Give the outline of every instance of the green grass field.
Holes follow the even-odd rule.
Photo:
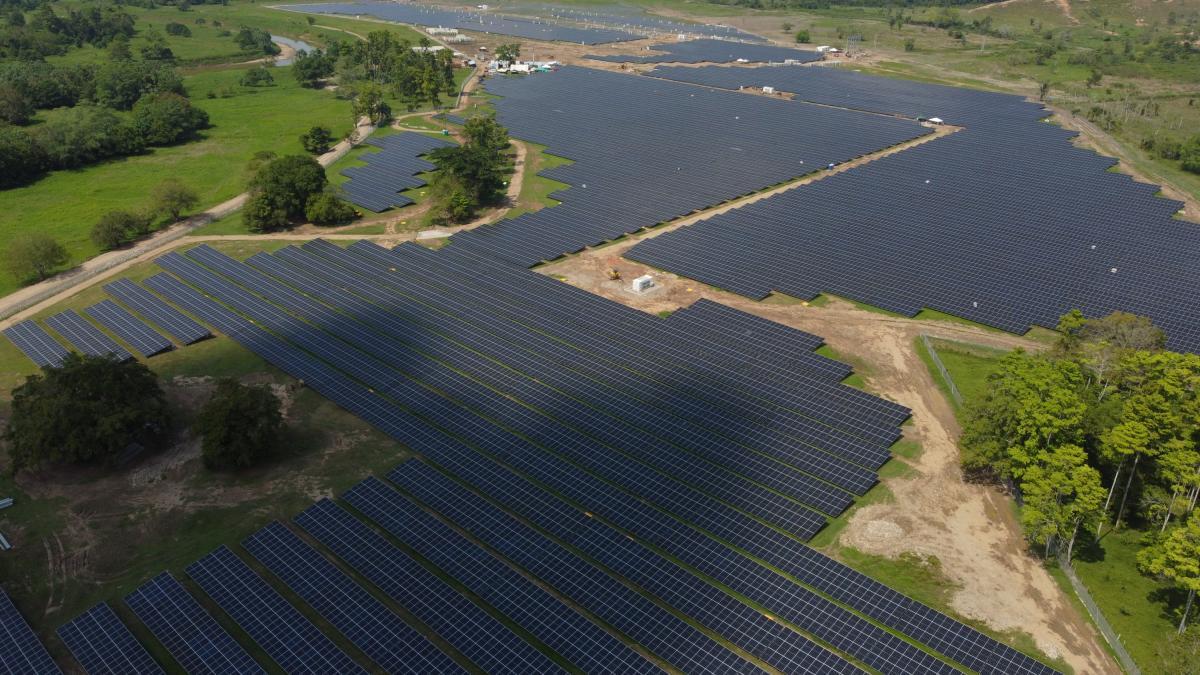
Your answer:
[[[116,209],[138,210],[147,206],[149,190],[165,178],[178,178],[200,195],[200,211],[230,198],[244,191],[247,163],[256,152],[269,150],[281,154],[303,153],[298,137],[314,124],[329,127],[337,138],[351,130],[350,104],[328,91],[300,88],[291,76],[290,67],[274,68],[275,86],[249,89],[238,84],[242,69],[198,73],[187,77],[184,83],[195,105],[209,113],[212,127],[202,132],[202,139],[76,170],[54,172],[30,185],[3,192],[5,207],[0,213],[0,230],[9,235],[37,231],[52,235],[66,246],[72,266],[99,253],[89,238],[90,229],[103,213]],[[16,282],[6,275],[0,281],[0,295],[16,289]],[[230,98],[207,98],[208,92],[233,91]]]
[[[996,368],[999,361],[1008,352],[979,345],[931,338],[930,341],[966,403],[982,395],[986,390],[988,377]],[[957,409],[959,405],[951,395],[949,387],[934,364],[922,340],[918,338],[915,343],[916,348],[938,386],[949,402]]]

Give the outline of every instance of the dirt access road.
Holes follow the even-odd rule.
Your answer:
[[[1079,673],[1119,673],[1094,630],[1037,560],[1029,556],[1008,496],[993,487],[964,483],[956,441],[960,430],[952,408],[942,395],[914,347],[921,334],[1008,349],[1019,347],[1038,349],[1041,345],[1025,338],[946,321],[921,321],[861,310],[840,300],[818,308],[798,303],[757,302],[625,260],[620,254],[635,242],[621,242],[544,266],[540,271],[597,294],[651,313],[677,309],[703,297],[822,336],[835,351],[856,363],[870,391],[911,408],[914,423],[905,429],[905,437],[921,444],[923,452],[912,462],[913,475],[885,480],[896,499],[857,510],[840,536],[839,544],[892,559],[906,553],[937,558],[951,606],[961,615],[981,622],[998,631],[1029,633],[1046,655],[1062,658]],[[652,272],[659,287],[642,296],[628,291],[628,280]],[[625,281],[609,281],[607,269],[617,268]]]

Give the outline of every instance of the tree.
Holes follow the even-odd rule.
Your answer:
[[[1026,468],[1038,462],[1044,453],[1062,445],[1077,444],[1082,440],[1082,424],[1087,407],[1081,395],[1083,377],[1078,365],[1070,361],[1057,361],[1041,355],[1030,355],[1018,350],[1004,357],[996,371],[988,377],[988,389],[978,401],[968,402],[962,440],[963,447],[971,451],[971,458],[964,461],[969,469],[989,468],[1003,477],[1021,478]]]
[[[190,28],[186,25],[178,22],[168,22],[165,27],[165,31],[169,35],[180,37],[191,37],[192,35]]]
[[[1085,81],[1085,85],[1089,89],[1100,84],[1104,74],[1098,69],[1093,68],[1089,73]]]
[[[797,31],[794,37],[796,43],[809,43],[811,40],[810,32],[807,29]]]
[[[148,94],[139,99],[132,112],[133,124],[146,143],[153,145],[163,145],[177,142],[192,136],[199,130],[209,126],[209,118],[206,112],[193,106],[188,98],[175,93],[162,92]]]
[[[1067,444],[1055,448],[1042,456],[1041,461],[1029,467],[1024,473],[1021,484],[1024,505],[1021,512],[1021,519],[1029,537],[1035,543],[1045,544],[1048,557],[1055,541],[1066,541],[1065,561],[1069,562],[1073,554],[1073,547],[1080,527],[1098,519],[1105,493],[1097,470],[1087,464],[1087,452],[1079,446]]]
[[[315,87],[324,79],[331,77],[334,73],[336,58],[317,50],[310,52],[299,52],[294,60],[292,68],[293,75],[301,86],[310,88]]]
[[[161,440],[169,426],[169,412],[164,394],[154,373],[137,360],[119,362],[112,358],[84,356],[71,353],[59,367],[44,368],[40,374],[31,375],[13,392],[11,416],[3,436],[8,445],[11,460],[10,471],[14,475],[22,469],[57,463],[112,463],[132,444],[149,446]]]
[[[311,222],[318,225],[333,225],[349,223],[360,215],[352,206],[328,192],[322,192],[311,197],[306,205],[305,216]]]
[[[356,126],[360,118],[367,117],[371,124],[378,126],[387,123],[391,117],[391,110],[386,101],[383,90],[377,85],[368,83],[360,87],[353,100],[352,112]]]
[[[248,467],[268,456],[277,448],[283,423],[279,399],[267,388],[242,385],[235,380],[227,378],[219,381],[215,391],[201,410],[194,424],[194,431],[202,438],[202,456],[206,467],[216,470]]]
[[[326,153],[330,150],[333,140],[333,136],[327,128],[320,126],[312,126],[305,134],[301,135],[300,139],[305,150],[310,153],[316,155],[321,155]]]
[[[127,211],[119,210],[114,210],[105,213],[93,227],[91,231],[91,240],[100,248],[106,251],[115,249],[127,242],[139,227],[140,216]]]
[[[16,186],[24,183],[41,174],[46,167],[47,159],[43,150],[26,131],[13,127],[0,126],[0,189]]]
[[[67,251],[61,244],[48,235],[41,233],[33,233],[13,238],[6,249],[6,267],[12,277],[20,283],[32,279],[40,281],[44,279],[57,267],[66,263],[68,259]]]
[[[1181,146],[1180,153],[1181,166],[1185,170],[1194,173],[1200,173],[1200,133],[1191,137]]]
[[[132,59],[132,53],[130,47],[129,40],[123,36],[119,36],[111,41],[108,48],[109,61],[128,61]]]
[[[150,30],[145,33],[146,42],[140,47],[139,52],[144,62],[174,62],[175,56],[167,44],[165,37],[160,33],[154,30]]]
[[[903,45],[905,52],[915,52],[916,46],[915,39],[911,38],[905,38]]]
[[[240,78],[239,83],[243,86],[253,87],[270,86],[274,85],[275,81],[268,69],[262,66],[260,66],[247,70]]]
[[[154,187],[151,193],[153,213],[168,215],[172,222],[179,220],[184,212],[193,208],[199,203],[199,198],[195,191],[188,187],[179,180],[174,178],[167,178]]]
[[[439,148],[430,153],[429,158],[441,170],[434,182],[435,203],[445,217],[458,222],[468,219],[479,206],[495,203],[503,196],[506,177],[511,167],[504,151],[509,145],[507,130],[490,117],[478,116],[467,120],[463,130],[465,142],[458,146]]]
[[[1154,544],[1140,551],[1137,556],[1138,567],[1143,573],[1155,575],[1167,579],[1180,588],[1187,591],[1187,599],[1178,628],[1179,633],[1184,633],[1189,615],[1197,592],[1200,588],[1200,517],[1193,514],[1184,525],[1178,526],[1167,535]]]
[[[32,128],[29,132],[44,155],[47,168],[72,168],[89,164],[110,157],[131,155],[143,151],[146,142],[135,128],[109,109],[92,105],[77,105]]]
[[[243,215],[246,224],[254,231],[263,232],[284,228],[291,221],[303,218],[309,199],[324,190],[327,180],[323,167],[310,156],[292,155],[278,158],[261,167],[250,182],[250,196]]]
[[[273,55],[280,53],[280,48],[272,42],[270,34],[264,30],[256,28],[242,27],[233,39],[243,51],[256,54]]]
[[[1156,655],[1158,659],[1155,672],[1168,673],[1175,675],[1200,675],[1200,624],[1194,624],[1185,628],[1184,632],[1175,634],[1169,637],[1164,645],[1160,647]]]
[[[503,63],[514,63],[519,59],[521,47],[520,43],[506,43],[498,46],[495,51],[496,60]]]
[[[1038,85],[1038,100],[1044,102],[1046,98],[1049,93],[1051,87],[1051,83],[1047,81],[1041,81]]]
[[[103,64],[95,73],[96,103],[119,110],[129,110],[144,95],[150,93],[167,92],[183,95],[184,91],[181,79],[169,65],[143,61],[116,61]]]
[[[11,84],[0,83],[0,121],[15,125],[24,125],[30,123],[35,111],[32,102],[19,90]]]

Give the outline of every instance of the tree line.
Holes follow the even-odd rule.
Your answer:
[[[1179,631],[1184,632],[1196,591],[1200,589],[1200,421],[1200,356],[1166,351],[1164,334],[1146,318],[1119,312],[1100,319],[1087,319],[1077,310],[1063,316],[1058,326],[1061,336],[1054,348],[1044,353],[1013,352],[1003,359],[980,397],[967,405],[962,441],[965,471],[977,477],[991,476],[1014,484],[1022,501],[1021,520],[1028,541],[1049,558],[1056,555],[1069,563],[1080,546],[1095,543],[1104,533],[1134,524],[1146,533],[1137,559],[1141,571],[1167,580],[1187,594],[1186,605],[1180,609]]]

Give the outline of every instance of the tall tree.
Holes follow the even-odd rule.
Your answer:
[[[140,361],[119,362],[108,358],[82,356],[72,353],[66,357],[60,367],[43,369],[42,373],[29,376],[13,393],[11,417],[4,433],[4,440],[8,443],[12,473],[49,463],[114,462],[122,451],[134,443],[148,445],[161,440],[169,426],[169,410],[156,376]]]
[[[1044,453],[1041,461],[1027,468],[1022,477],[1021,486],[1024,503],[1021,518],[1031,540],[1044,545],[1049,556],[1055,542],[1065,542],[1065,559],[1069,562],[1073,555],[1073,549],[1079,529],[1099,517],[1104,497],[1099,472],[1087,464],[1087,452],[1078,446],[1066,444]]]
[[[68,258],[67,251],[57,240],[43,233],[32,233],[22,236],[14,237],[7,247],[5,261],[7,269],[13,278],[19,282],[24,282],[32,279],[40,281],[44,279],[57,267],[67,262]]]
[[[178,221],[185,212],[195,207],[199,202],[199,197],[195,191],[176,178],[167,178],[156,185],[151,192],[152,208],[155,213],[168,216],[171,222]]]
[[[211,469],[227,469],[248,467],[268,456],[277,448],[283,421],[279,399],[269,389],[243,385],[231,378],[221,379],[207,403],[203,406],[194,425],[195,432],[202,438],[202,454],[205,466]]]
[[[1184,525],[1176,527],[1166,536],[1138,553],[1137,559],[1139,567],[1144,573],[1156,575],[1167,579],[1180,588],[1187,591],[1187,598],[1178,628],[1178,633],[1183,633],[1197,592],[1200,588],[1200,518],[1193,514]]]

